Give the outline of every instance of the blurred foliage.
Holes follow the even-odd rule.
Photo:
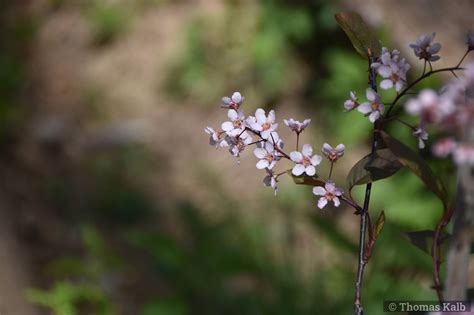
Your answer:
[[[93,5],[87,7],[86,16],[91,26],[93,32],[94,40],[97,45],[105,45],[113,42],[114,41],[127,30],[131,16],[124,4],[108,4],[102,1],[96,1]]]
[[[101,315],[112,315],[117,314],[107,295],[106,290],[102,284],[107,283],[107,279],[113,276],[122,265],[121,260],[108,249],[97,230],[89,226],[85,226],[82,231],[82,238],[84,250],[84,255],[76,258],[62,258],[52,261],[48,267],[49,273],[57,280],[50,290],[32,289],[27,290],[27,297],[29,301],[51,310],[53,315],[103,314]]]

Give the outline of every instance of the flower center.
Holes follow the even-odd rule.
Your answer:
[[[395,82],[399,81],[400,79],[400,78],[396,73],[392,73],[391,78],[392,81]]]
[[[325,199],[329,200],[327,201],[332,201],[334,198],[335,197],[333,193],[331,192],[326,192],[325,197]]]
[[[303,159],[302,164],[306,167],[310,165],[311,165],[311,160],[308,156],[304,156]]]
[[[380,104],[376,102],[373,102],[371,105],[372,111],[376,111],[380,108],[379,107]]]
[[[336,152],[335,151],[331,151],[329,155],[329,159],[332,161],[336,161],[338,157]]]
[[[267,130],[271,128],[272,124],[267,122],[266,122],[262,125],[262,129],[265,130]]]
[[[234,128],[238,129],[239,128],[241,127],[242,123],[240,119],[237,119],[233,121],[233,124]]]
[[[268,162],[272,162],[275,158],[274,155],[270,153],[270,155],[269,153],[266,157],[266,159]]]

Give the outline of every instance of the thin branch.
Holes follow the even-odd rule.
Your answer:
[[[354,313],[357,315],[363,315],[364,313],[361,300],[363,279],[364,270],[367,262],[365,252],[365,239],[367,231],[368,209],[369,207],[372,183],[367,183],[366,188],[363,208],[359,210],[360,220],[359,241],[359,245],[358,266],[355,284],[354,309]],[[374,60],[373,56],[369,53],[369,84],[374,91],[378,91],[377,90],[375,69],[371,68],[370,65]],[[371,151],[372,155],[376,151],[378,144],[378,132],[381,128],[380,119],[374,123],[373,138]]]

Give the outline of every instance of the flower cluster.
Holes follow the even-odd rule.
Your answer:
[[[298,150],[298,141],[296,150],[287,155],[283,150],[284,144],[277,131],[278,125],[276,119],[275,110],[270,110],[267,115],[263,108],[257,108],[254,116],[246,116],[241,109],[244,98],[239,92],[235,92],[231,97],[222,97],[222,107],[227,109],[228,120],[221,124],[221,131],[216,131],[211,126],[204,129],[209,136],[209,144],[218,148],[228,147],[230,153],[240,160],[240,154],[250,145],[256,146],[253,152],[257,159],[256,168],[266,172],[263,182],[265,186],[272,187],[276,195],[279,176],[287,174],[289,170],[278,173],[274,170],[276,166],[283,158],[289,160],[293,165],[291,171],[292,176],[317,176],[316,167],[322,162],[322,156],[313,153],[313,147],[309,144],[304,144],[301,151]],[[331,200],[337,208],[340,203],[339,199],[342,195],[342,190],[336,187],[333,181],[328,180],[324,187],[320,186],[314,187],[313,191],[315,195],[321,196],[318,202],[318,207],[322,208]],[[345,146],[340,144],[333,148],[325,142],[321,151],[332,164],[344,155]],[[302,122],[291,118],[284,120],[285,125],[296,134],[298,140],[300,134],[309,126],[311,119],[306,119]],[[252,136],[258,138],[254,142]]]
[[[426,89],[420,92],[418,96],[406,102],[405,109],[409,114],[415,115],[420,117],[420,127],[416,129],[414,134],[421,140],[427,140],[427,134],[423,126],[432,125],[436,125],[444,131],[448,133],[463,135],[467,133],[474,123],[474,64],[467,67],[464,77],[450,82],[442,89],[440,93],[430,89]],[[474,145],[448,137],[440,140],[433,145],[432,150],[433,154],[439,157],[445,157],[452,153],[454,161],[459,165],[464,164],[474,165]]]
[[[382,53],[379,59],[371,64],[371,67],[375,69],[378,75],[380,75],[383,79],[380,83],[380,88],[387,90],[394,87],[398,93],[406,83],[406,74],[411,67],[406,61],[404,57],[400,59],[400,52],[397,50],[393,50],[391,53],[386,47],[382,48]]]

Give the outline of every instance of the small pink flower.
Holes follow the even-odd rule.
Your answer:
[[[332,162],[336,162],[338,159],[344,155],[345,146],[342,144],[337,145],[335,148],[332,148],[328,143],[324,143],[322,149],[323,154]]]
[[[306,119],[302,122],[295,120],[292,118],[288,119],[289,120],[284,119],[284,120],[285,125],[287,126],[293,131],[299,134],[300,133],[310,124],[311,120],[312,119]]]
[[[221,107],[237,110],[238,110],[240,106],[244,101],[244,97],[238,92],[234,92],[231,97],[225,96],[222,99],[222,103]]]
[[[318,201],[318,208],[322,209],[326,206],[328,202],[332,201],[333,202],[335,207],[338,207],[340,204],[339,196],[343,195],[343,191],[335,186],[335,183],[332,181],[328,181],[325,183],[325,187],[319,186],[313,188],[313,194],[318,195],[316,196],[321,196]]]
[[[405,105],[405,108],[408,113],[414,115],[419,115],[421,119],[422,123],[438,123],[445,117],[452,113],[454,109],[454,105],[450,102],[447,97],[442,98],[434,91],[430,89],[425,89],[420,92],[418,96],[407,101]]]
[[[437,43],[432,43],[436,34],[434,31],[431,35],[422,35],[416,39],[416,43],[408,45],[413,48],[416,56],[427,61],[436,61],[440,59],[440,57],[435,55],[441,50],[441,44]]]
[[[295,151],[291,152],[290,155],[291,160],[296,163],[292,170],[292,175],[299,176],[305,173],[310,176],[316,175],[316,170],[315,166],[319,165],[322,159],[319,155],[312,155],[313,151],[311,145],[305,144],[302,149],[302,153]]]
[[[453,138],[450,137],[441,139],[435,143],[432,147],[432,151],[435,156],[445,158],[443,157],[447,157],[450,154],[455,150],[457,146],[457,143]]]
[[[369,88],[366,91],[366,95],[367,99],[371,102],[366,102],[359,105],[358,110],[358,111],[362,113],[366,116],[369,116],[369,121],[373,123],[380,118],[384,111],[384,106],[381,102],[380,96],[373,90],[373,89]]]
[[[274,110],[270,110],[267,117],[265,114],[265,110],[258,108],[255,113],[255,117],[251,116],[247,118],[247,125],[255,131],[260,132],[260,136],[264,139],[268,139],[271,133],[277,129],[278,125],[275,121],[275,114]]]
[[[225,139],[225,140],[228,144],[230,146],[229,151],[232,155],[233,155],[238,158],[238,163],[240,163],[240,154],[252,141],[252,137],[245,131],[244,131],[239,135],[235,136],[231,136],[227,135]]]
[[[398,93],[406,82],[406,73],[411,67],[404,58],[399,59],[400,53],[398,50],[394,50],[390,53],[387,48],[383,47],[382,50],[382,54],[378,62],[371,63],[372,68],[376,69],[377,73],[384,79],[380,82],[380,87],[383,89],[389,89],[394,87]]]
[[[345,101],[344,104],[345,113],[346,112],[351,111],[359,106],[359,105],[355,91],[351,91],[350,94],[350,99]]]
[[[245,129],[245,118],[244,114],[240,111],[234,110],[235,109],[232,109],[228,110],[228,117],[230,120],[223,123],[222,122],[221,128],[230,136],[236,136],[243,132]]]
[[[257,158],[261,159],[256,164],[257,169],[269,169],[271,170],[281,158],[281,157],[275,149],[273,143],[266,141],[262,147],[257,148],[254,150],[254,154]]]
[[[421,149],[425,148],[425,146],[424,141],[428,140],[428,134],[424,127],[420,126],[414,130],[413,135],[414,136],[418,139],[418,145],[419,149]]]

